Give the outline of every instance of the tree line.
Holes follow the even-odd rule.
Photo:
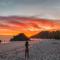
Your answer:
[[[40,33],[32,37],[38,38],[47,39],[60,39],[60,31],[50,31],[52,32],[48,31],[41,31]]]

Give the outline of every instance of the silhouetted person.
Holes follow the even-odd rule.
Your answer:
[[[25,59],[28,60],[29,56],[29,44],[27,40],[25,43]]]

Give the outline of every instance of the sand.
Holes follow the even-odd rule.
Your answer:
[[[58,40],[47,40],[43,41],[33,41],[29,42],[30,46],[29,50],[30,52],[29,51],[30,55],[29,53],[30,56],[28,60],[60,60],[60,41]],[[24,57],[25,53],[25,45],[24,47],[25,42],[9,42],[11,43],[0,44],[0,60],[25,60],[25,55]]]

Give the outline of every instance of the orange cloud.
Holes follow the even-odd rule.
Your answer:
[[[10,18],[12,19],[8,18],[10,19],[5,18],[7,19],[2,20],[4,19],[0,20],[0,35],[16,35],[20,33],[24,33],[29,37],[38,33],[40,33],[38,32],[45,30],[43,31],[47,30],[49,31],[56,30],[60,30],[60,23],[57,23],[54,21],[49,20],[45,19],[39,19],[25,18],[12,18],[14,19]]]

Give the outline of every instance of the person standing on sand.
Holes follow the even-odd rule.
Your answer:
[[[28,40],[26,40],[25,45],[25,59],[27,60],[29,57],[29,44]]]

